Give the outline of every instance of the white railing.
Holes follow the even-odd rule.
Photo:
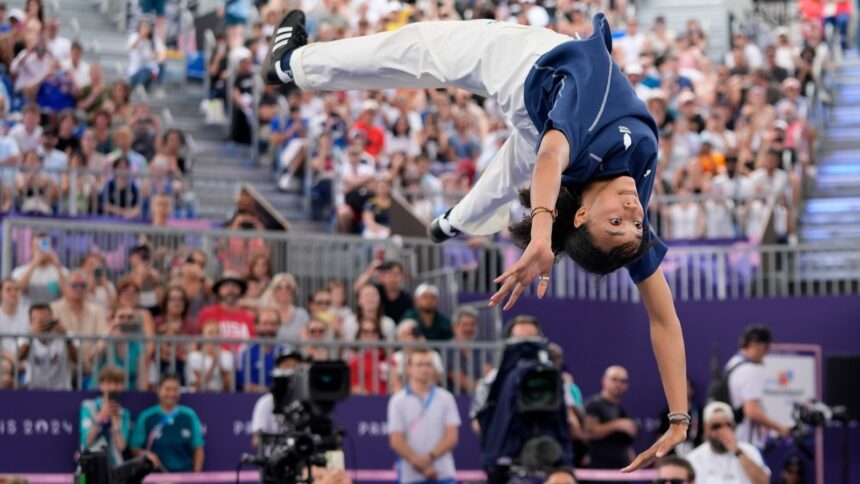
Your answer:
[[[244,272],[251,254],[261,251],[269,255],[276,270],[291,272],[299,282],[300,293],[306,296],[331,280],[351,282],[361,275],[376,255],[383,251],[388,259],[398,260],[418,281],[422,277],[435,278],[437,284],[449,284],[454,277],[457,297],[466,294],[486,295],[496,289],[493,279],[518,259],[520,251],[507,242],[489,242],[478,248],[459,239],[438,246],[425,239],[410,238],[370,241],[353,236],[334,236],[322,234],[164,228],[133,224],[116,224],[10,217],[3,221],[2,272],[7,276],[13,268],[29,261],[33,233],[46,233],[52,236],[54,249],[65,267],[78,267],[86,254],[94,250],[106,255],[110,276],[117,278],[127,273],[127,251],[144,239],[163,254],[186,253],[193,249],[204,249],[213,260],[212,269]],[[684,301],[739,299],[812,295],[860,294],[860,249],[854,243],[797,246],[740,244],[719,246],[673,246],[661,265],[676,299]],[[587,300],[638,301],[638,292],[623,269],[601,279],[587,274],[564,257],[553,269],[549,297]]]

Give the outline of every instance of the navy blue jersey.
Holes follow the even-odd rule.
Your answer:
[[[656,175],[658,129],[644,102],[639,99],[630,83],[610,55],[612,47],[611,32],[603,14],[597,14],[593,20],[594,32],[589,38],[562,43],[542,56],[531,69],[524,86],[526,107],[531,119],[543,136],[550,129],[560,130],[567,138],[570,148],[569,162],[562,175],[562,185],[579,194],[587,181],[626,174],[634,178],[641,204],[646,208],[644,224],[646,241],[654,242],[652,248],[641,259],[627,266],[633,282],[638,283],[650,276],[659,266],[667,250],[667,246],[650,231],[647,214],[647,208]]]

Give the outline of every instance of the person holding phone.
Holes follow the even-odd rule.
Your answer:
[[[67,333],[66,328],[55,319],[50,306],[41,302],[30,306],[29,313],[31,337],[22,339],[19,345],[18,359],[26,362],[25,386],[29,389],[62,390],[72,390],[72,371],[77,360],[77,348],[73,340],[64,338]]]
[[[123,456],[130,436],[130,427],[131,423],[130,412],[121,406],[120,397],[124,388],[125,374],[120,368],[113,366],[105,366],[98,374],[98,386],[101,396],[85,400],[81,404],[79,425],[81,450],[95,451],[106,451],[110,467],[115,467],[124,462]]]
[[[12,273],[12,278],[18,281],[24,293],[31,302],[41,304],[53,302],[61,297],[61,289],[65,284],[65,280],[69,273],[68,269],[62,266],[54,249],[50,235],[46,233],[38,233],[33,236],[31,249],[32,255],[30,261],[14,269]]]

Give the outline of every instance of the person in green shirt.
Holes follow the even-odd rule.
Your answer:
[[[415,291],[414,296],[414,308],[406,311],[400,321],[408,319],[412,319],[419,322],[419,328],[421,332],[428,341],[444,341],[453,339],[453,333],[450,319],[446,316],[439,312],[439,291],[437,287],[431,284],[424,283],[418,286]]]
[[[122,407],[118,399],[120,393],[123,389],[125,376],[122,370],[115,366],[106,366],[98,373],[98,388],[101,392],[101,396],[83,401],[80,409],[80,446],[82,450],[97,451],[105,451],[108,457],[109,464],[112,468],[122,464],[124,460],[123,455],[126,449],[130,432],[130,412]]]
[[[168,374],[162,378],[157,389],[158,397],[158,404],[143,411],[137,419],[131,441],[132,452],[136,455],[145,455],[152,460],[157,469],[170,472],[201,472],[204,460],[204,445],[199,418],[191,408],[179,405],[180,391],[180,381],[178,375]]]

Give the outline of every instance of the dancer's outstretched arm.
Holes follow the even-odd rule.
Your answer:
[[[653,274],[638,284],[639,290],[650,320],[650,331],[653,350],[656,358],[670,413],[688,413],[685,347],[680,322],[675,309],[671,293],[662,270],[658,268]],[[677,444],[686,440],[688,425],[682,424],[672,424],[664,436],[648,449],[642,453],[628,466],[621,472],[631,472],[648,465],[656,458],[662,457]]]
[[[534,210],[539,207],[546,208],[551,213],[543,212],[537,213],[532,217],[531,238],[529,244],[516,264],[494,281],[498,284],[502,282],[502,287],[490,298],[490,306],[498,305],[510,291],[511,295],[504,307],[504,311],[513,306],[522,292],[537,276],[549,276],[555,258],[551,247],[552,227],[555,216],[551,212],[555,208],[560,188],[562,172],[567,164],[569,153],[569,144],[564,134],[557,130],[550,130],[542,138],[532,176],[531,187],[531,206]],[[537,296],[542,299],[548,286],[548,280],[542,278],[538,285]]]

